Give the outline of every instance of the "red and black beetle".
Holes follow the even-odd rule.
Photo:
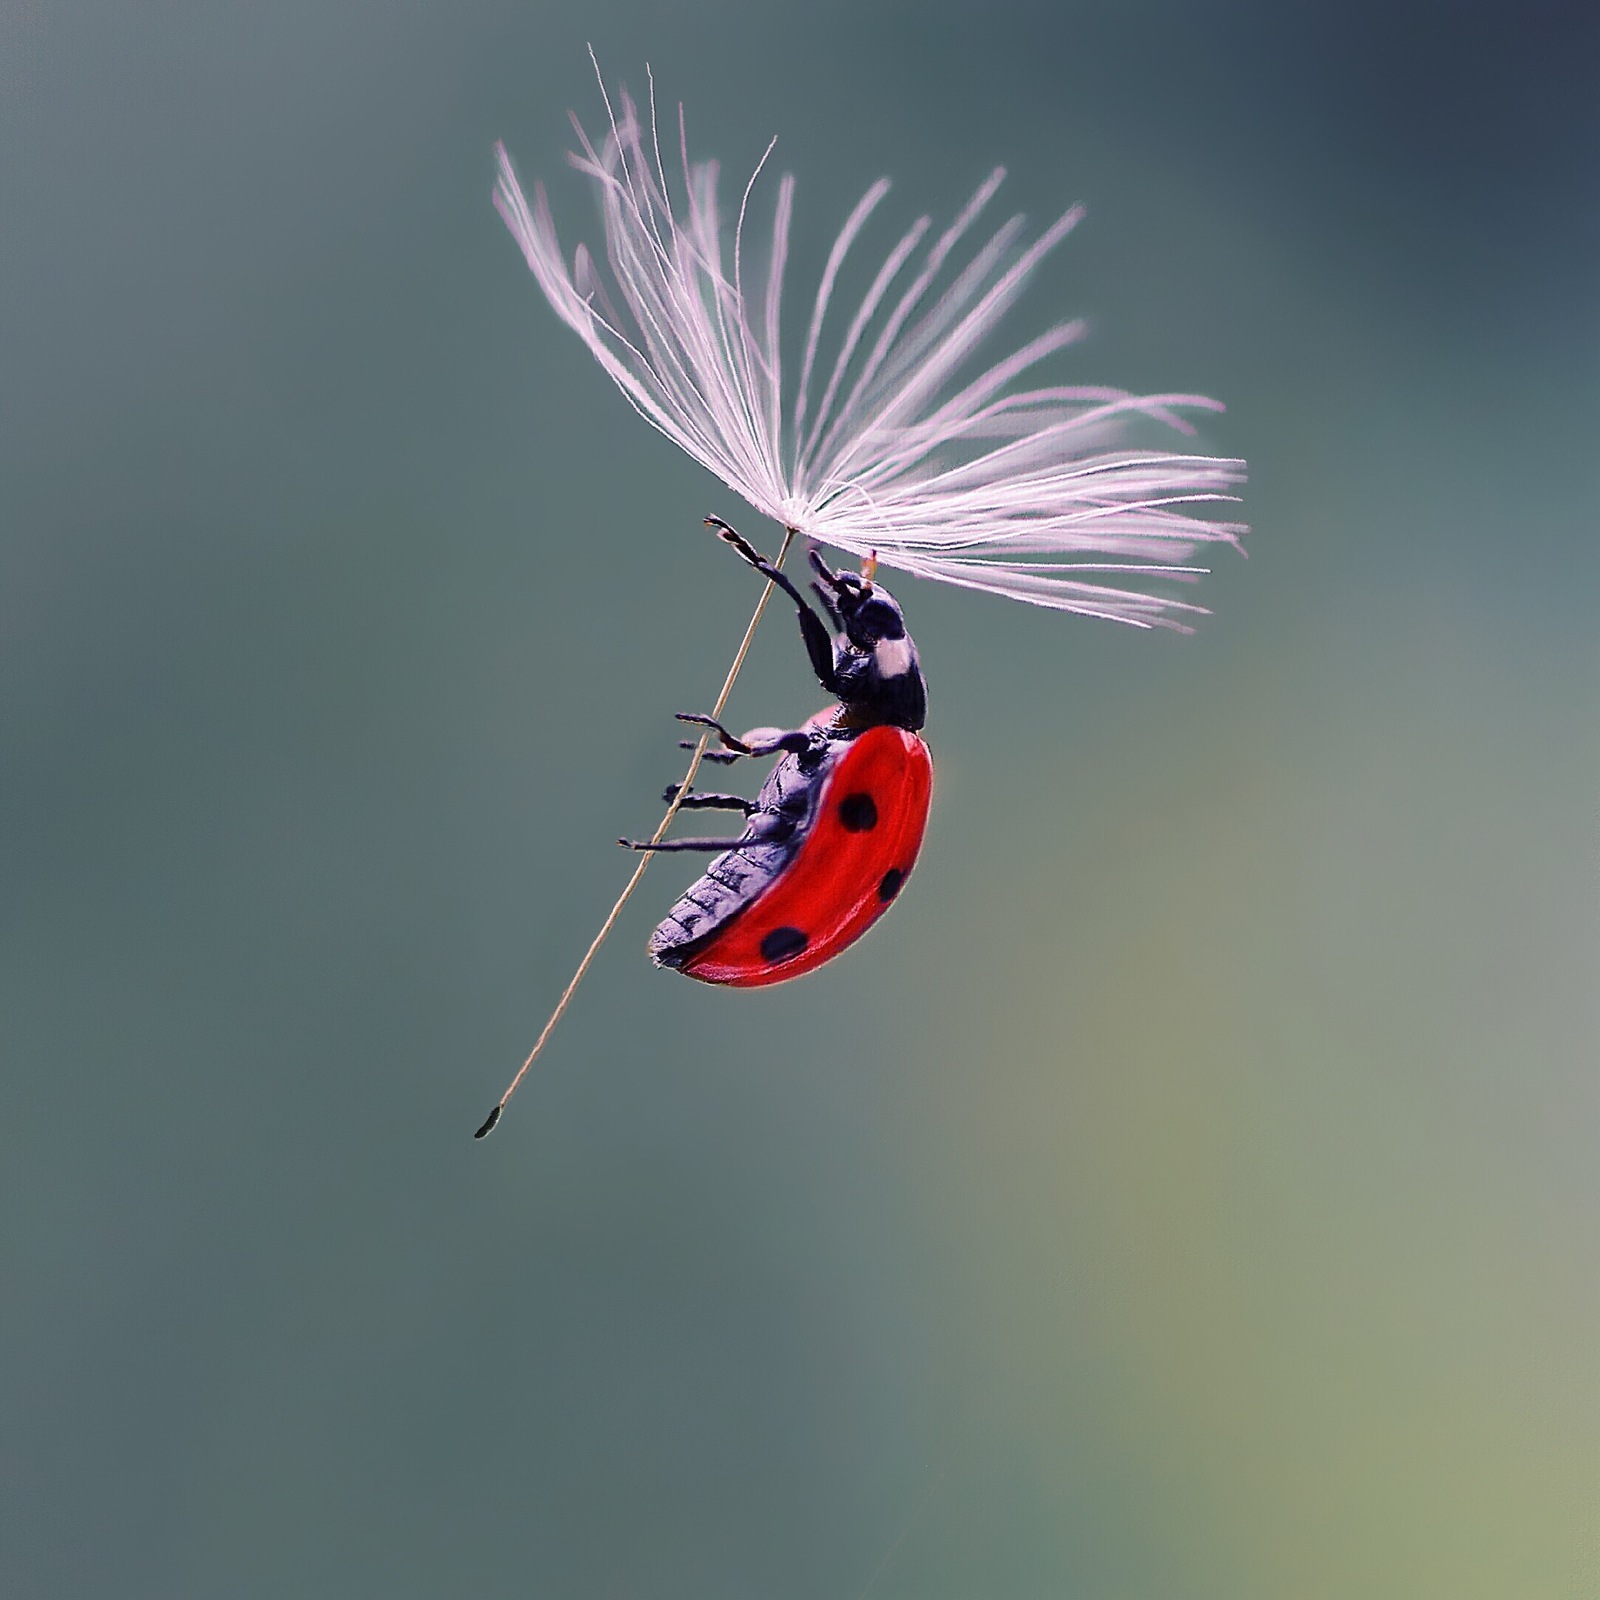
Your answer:
[[[838,632],[834,636],[791,580],[720,519],[707,518],[723,540],[796,603],[803,640],[818,681],[838,701],[792,732],[763,728],[737,739],[711,717],[680,712],[680,720],[712,727],[725,749],[705,759],[722,762],[783,753],[753,802],[732,794],[687,793],[679,809],[723,809],[744,812],[747,826],[737,839],[680,839],[657,844],[620,840],[633,849],[721,852],[659,924],[647,947],[655,963],[704,982],[751,988],[787,980],[817,968],[861,937],[897,897],[918,856],[931,800],[933,763],[919,732],[927,715],[926,685],[898,603],[866,573],[833,572],[814,547],[808,559],[820,581],[811,585]]]

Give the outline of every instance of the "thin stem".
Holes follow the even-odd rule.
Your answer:
[[[948,1465],[942,1469],[924,1497],[900,1531],[899,1535],[886,1552],[856,1600],[865,1600],[869,1593],[913,1528],[923,1515],[949,1471]]]
[[[579,964],[525,1061],[475,1136],[479,1140],[493,1130],[509,1100],[540,1053],[562,1017],[589,968],[652,861],[654,852],[647,849]],[[763,589],[711,713],[714,718],[720,719],[775,587],[770,579]],[[663,840],[704,758],[712,734],[709,729],[698,740],[684,777],[649,843],[653,847]],[[798,530],[788,527],[774,565],[780,570]]]

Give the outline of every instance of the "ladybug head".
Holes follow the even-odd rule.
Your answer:
[[[858,649],[872,650],[880,641],[905,639],[907,632],[901,608],[892,596],[873,581],[876,557],[868,557],[861,576],[845,571],[834,572],[814,547],[809,553],[810,564],[826,586],[816,585],[817,593],[849,639]]]

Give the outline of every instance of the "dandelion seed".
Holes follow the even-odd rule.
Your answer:
[[[974,249],[968,239],[1005,176],[997,168],[931,245],[932,219],[919,217],[891,249],[825,360],[821,357],[835,289],[847,257],[890,187],[882,178],[865,192],[832,245],[811,309],[797,377],[791,386],[784,373],[782,295],[795,192],[792,176],[777,181],[764,283],[754,296],[744,281],[746,222],[771,145],[743,190],[730,237],[719,208],[717,164],[691,161],[681,107],[673,183],[663,158],[652,90],[648,121],[623,90],[606,101],[609,130],[598,151],[574,118],[581,150],[570,159],[597,186],[604,228],[603,259],[581,246],[566,261],[542,185],[529,206],[502,145],[494,201],[549,301],[643,418],[786,532],[772,566],[723,523],[724,534],[770,577],[710,715],[689,719],[716,727],[775,583],[800,598],[780,568],[797,534],[887,568],[1060,610],[1183,631],[1198,607],[1141,587],[1145,578],[1190,581],[1205,571],[1191,560],[1208,543],[1238,544],[1243,525],[1210,517],[1243,479],[1242,462],[1131,443],[1137,423],[1193,433],[1184,411],[1221,409],[1202,395],[1141,395],[1089,386],[1016,387],[1025,374],[1082,336],[1081,323],[1060,324],[975,373],[974,356],[1081,213],[1075,206],[1028,243],[1023,218],[1013,216]],[[656,831],[521,1067],[476,1136],[484,1138],[540,1053],[664,838],[707,751],[703,735]],[[827,956],[799,927],[777,927],[758,954],[767,967]],[[898,895],[905,863],[872,880],[863,926]],[[860,818],[841,812],[843,830],[871,836],[878,806],[864,791]],[[861,931],[851,921],[834,941],[851,942]]]
[[[691,162],[682,110],[670,180],[652,102],[645,119],[624,89],[606,100],[609,129],[598,150],[574,118],[581,149],[569,158],[597,187],[605,237],[601,258],[581,245],[567,262],[542,184],[529,204],[501,145],[495,202],[553,308],[580,337],[638,413],[763,514],[819,542],[918,576],[1130,625],[1180,627],[1200,608],[1139,587],[1147,579],[1194,580],[1194,555],[1209,543],[1237,544],[1244,526],[1211,515],[1235,500],[1243,463],[1199,453],[1137,447],[1128,440],[1139,422],[1192,435],[1184,412],[1221,410],[1217,402],[1193,394],[1134,395],[1100,386],[1015,387],[1024,375],[1083,335],[1081,322],[1061,323],[974,375],[971,361],[1049,254],[1081,218],[1076,206],[1027,243],[1024,219],[1014,215],[973,250],[969,241],[1005,174],[997,168],[930,245],[931,219],[919,217],[891,250],[847,323],[832,304],[842,266],[890,188],[886,179],[871,185],[835,240],[810,310],[802,358],[792,385],[784,368],[782,299],[795,192],[793,177],[779,178],[768,228],[768,266],[759,293],[744,279],[751,206],[771,145],[744,189],[730,234],[719,208],[717,163]],[[831,362],[821,359],[825,331],[842,323]]]

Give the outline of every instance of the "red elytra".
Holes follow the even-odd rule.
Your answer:
[[[677,970],[702,981],[738,987],[766,986],[812,971],[859,939],[889,908],[917,860],[929,813],[933,772],[929,749],[919,736],[895,727],[877,726],[856,737],[822,779],[814,818],[793,858]],[[858,826],[867,814],[875,818],[870,828]]]

